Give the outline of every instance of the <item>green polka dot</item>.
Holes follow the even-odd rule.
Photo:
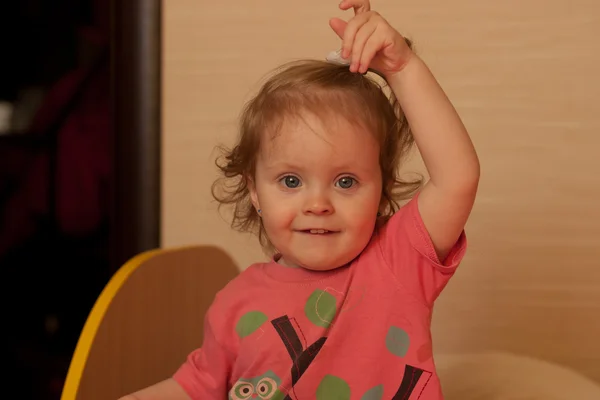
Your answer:
[[[367,391],[361,398],[361,400],[381,400],[383,396],[384,390],[384,389],[383,385],[378,385]]]
[[[351,396],[350,386],[342,379],[338,377],[331,375],[326,375],[318,386],[316,394],[316,400],[349,400]]]
[[[250,311],[242,316],[238,321],[235,328],[236,331],[241,338],[243,338],[251,334],[255,331],[260,328],[260,326],[268,320],[268,317],[263,313],[259,311]]]
[[[314,324],[321,327],[329,327],[335,316],[337,309],[336,305],[337,301],[333,295],[325,291],[318,289],[316,289],[310,296],[305,305],[305,313],[308,319]]]
[[[389,351],[393,354],[400,357],[404,357],[408,351],[410,343],[410,339],[406,331],[400,328],[395,326],[391,326],[386,337],[386,346]]]

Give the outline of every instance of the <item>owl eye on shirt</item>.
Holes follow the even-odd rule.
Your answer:
[[[241,379],[231,388],[229,395],[229,400],[244,400],[258,397],[258,398],[266,400],[271,399],[277,391],[278,383],[275,376],[264,376],[267,374],[251,379]]]

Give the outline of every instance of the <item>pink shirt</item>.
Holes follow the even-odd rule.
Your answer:
[[[174,377],[192,399],[224,399],[373,400],[377,399],[430,400],[444,399],[433,361],[430,328],[433,303],[454,273],[466,250],[466,240],[464,231],[443,264],[439,262],[419,213],[416,197],[397,212],[373,238],[361,255],[348,266],[327,272],[314,272],[284,267],[275,262],[254,264],[227,285],[217,296],[206,316],[203,347],[191,353]]]

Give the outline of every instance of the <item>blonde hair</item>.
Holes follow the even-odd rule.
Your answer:
[[[363,75],[350,72],[348,67],[323,61],[303,60],[283,65],[264,83],[258,93],[245,105],[239,120],[239,140],[231,150],[221,146],[223,154],[215,163],[223,175],[212,184],[212,195],[219,203],[219,207],[226,205],[233,207],[231,227],[240,231],[256,233],[263,248],[270,252],[274,251],[259,216],[251,203],[249,184],[254,177],[256,162],[262,140],[269,137],[266,132],[276,134],[286,118],[300,117],[308,112],[325,121],[334,114],[365,128],[377,137],[380,147],[379,161],[383,180],[381,216],[378,221],[383,224],[400,206],[400,201],[410,198],[421,185],[422,179],[407,181],[400,179],[398,169],[405,156],[412,148],[414,141],[409,126],[393,93],[388,89],[385,80],[381,82],[369,73]]]

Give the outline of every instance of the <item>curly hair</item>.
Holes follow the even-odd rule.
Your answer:
[[[212,184],[212,195],[219,204],[219,208],[224,205],[232,206],[232,228],[244,232],[255,232],[266,252],[275,252],[265,231],[260,218],[251,202],[249,185],[255,175],[255,167],[262,140],[267,140],[277,133],[286,118],[298,117],[307,112],[315,115],[324,122],[333,116],[340,116],[352,123],[363,127],[377,138],[380,148],[379,162],[382,175],[382,197],[378,224],[384,224],[400,206],[400,202],[409,198],[418,190],[422,183],[422,178],[411,180],[402,180],[399,175],[399,166],[415,143],[410,128],[394,95],[385,81],[379,75],[351,73],[347,66],[337,65],[325,61],[303,60],[283,65],[264,83],[258,92],[243,108],[239,121],[239,136],[237,144],[232,148],[220,147],[223,153],[215,162],[222,175]]]

